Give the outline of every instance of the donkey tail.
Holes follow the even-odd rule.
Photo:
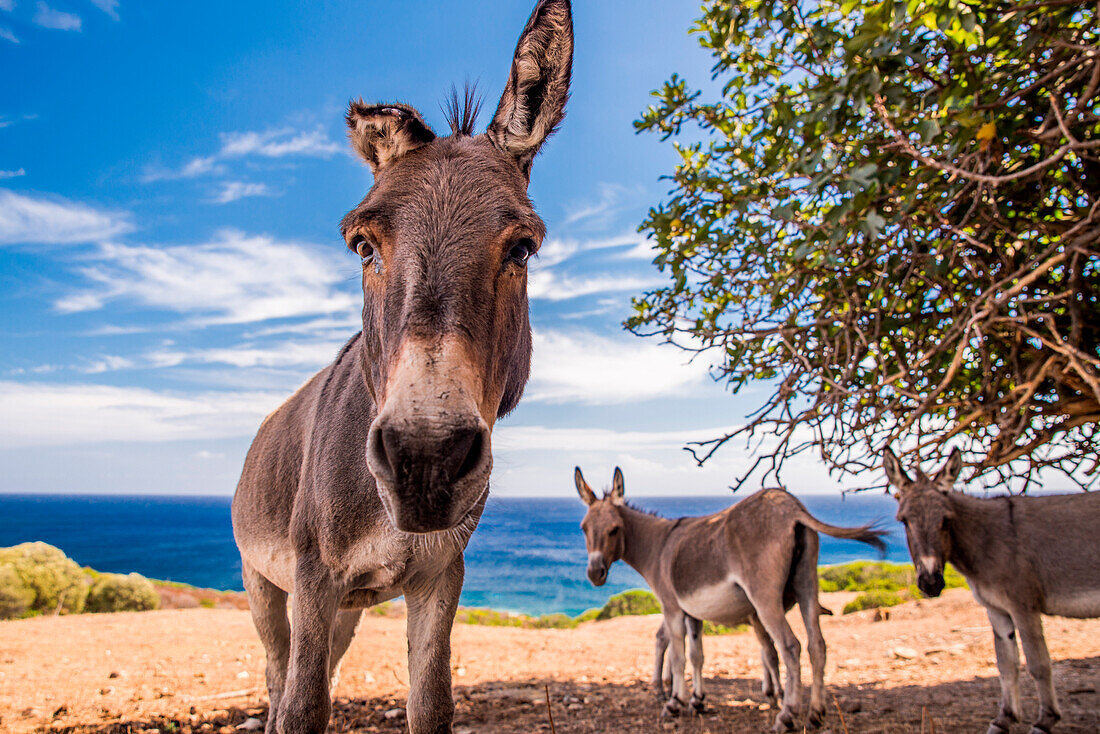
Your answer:
[[[867,544],[875,548],[881,556],[885,557],[886,551],[886,545],[882,538],[889,532],[878,528],[874,523],[852,528],[836,526],[823,522],[814,517],[804,510],[799,522],[814,530],[835,538],[856,540]]]

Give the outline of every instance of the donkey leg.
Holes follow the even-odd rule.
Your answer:
[[[1020,634],[1021,642],[1026,657],[1028,670],[1035,681],[1040,702],[1039,716],[1031,730],[1031,734],[1049,734],[1055,724],[1061,717],[1061,713],[1053,683],[1050,658],[1044,635],[1041,617],[1038,612],[1024,612],[1012,617]]]
[[[672,676],[670,695],[662,711],[662,716],[678,716],[687,702],[687,692],[685,678],[685,640],[686,626],[684,613],[668,604],[662,603],[664,611],[664,622],[669,634],[671,648],[669,655],[669,664]]]
[[[812,681],[808,725],[812,728],[816,728],[824,721],[827,708],[824,687],[824,675],[827,651],[820,625],[819,584],[817,572],[817,564],[819,540],[816,532],[808,528],[803,528],[805,546],[804,551],[794,573],[793,584],[800,611],[807,635],[807,645],[812,671]]]
[[[407,709],[410,734],[449,734],[452,730],[454,707],[451,685],[451,657],[450,636],[464,577],[464,560],[460,553],[441,575],[432,579],[418,579],[404,589],[408,609],[407,628],[409,659],[410,688]]]
[[[277,730],[280,734],[323,734],[327,727],[331,709],[329,686],[329,660],[333,626],[338,609],[338,592],[330,571],[315,557],[299,556],[295,574],[295,584],[293,596],[290,659],[286,688],[278,709]]]
[[[703,643],[703,621],[685,614],[686,627],[688,638],[688,656],[693,670],[691,706],[694,711],[700,713],[704,711],[704,705],[705,693],[702,669],[704,660]]]
[[[801,708],[801,672],[800,665],[801,645],[786,620],[782,602],[782,588],[777,593],[768,595],[763,599],[750,597],[762,624],[770,637],[779,644],[779,649],[786,671],[783,704],[773,727],[774,731],[780,732],[793,729]]]
[[[1019,670],[1019,651],[1016,639],[1016,630],[1010,614],[988,607],[986,609],[993,630],[996,658],[1002,695],[998,715],[991,721],[987,734],[1008,734],[1012,724],[1017,721],[1020,715]]]
[[[290,646],[290,627],[287,615],[287,594],[264,577],[242,559],[242,577],[255,627],[265,649],[266,657],[265,677],[269,698],[269,708],[266,728],[268,732],[276,732],[279,703],[285,686]]]
[[[761,649],[762,677],[762,693],[768,700],[771,706],[777,707],[779,700],[782,696],[779,674],[779,657],[772,640],[755,614],[749,618]]]
[[[655,636],[655,664],[652,682],[652,686],[659,701],[663,702],[666,698],[664,679],[665,661],[665,656],[669,643],[669,636],[663,621]]]
[[[354,636],[362,613],[362,609],[346,609],[338,612],[336,618],[332,638],[331,650],[329,660],[329,668],[330,690],[335,691],[339,678],[340,664]]]

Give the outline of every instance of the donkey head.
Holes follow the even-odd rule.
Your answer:
[[[932,477],[925,475],[918,467],[914,471],[917,479],[910,479],[891,449],[887,447],[884,458],[884,467],[888,480],[897,490],[895,496],[899,503],[897,520],[905,525],[910,554],[918,573],[918,588],[929,597],[937,597],[944,588],[944,566],[951,552],[951,537],[950,524],[954,517],[952,506],[947,496],[958,477],[962,467],[962,459],[958,448],[954,449],[943,467]]]
[[[573,42],[570,1],[540,0],[519,39],[506,88],[486,133],[473,135],[476,106],[468,96],[465,110],[452,109],[451,136],[437,137],[414,108],[399,104],[371,105],[353,101],[346,116],[352,146],[371,167],[375,182],[364,200],[344,218],[341,227],[347,246],[362,258],[364,379],[377,409],[366,443],[367,464],[391,521],[402,531],[425,532],[449,529],[462,522],[487,491],[492,458],[489,438],[496,419],[516,407],[528,377],[531,354],[526,265],[544,238],[544,225],[533,209],[526,192],[532,159],[564,114],[570,80]]]
[[[604,493],[603,498],[598,498],[585,480],[579,467],[575,467],[575,485],[582,500],[588,506],[588,510],[580,526],[585,534],[588,556],[587,575],[593,585],[602,586],[606,581],[611,564],[622,558],[625,552],[625,540],[624,525],[620,510],[624,504],[624,479],[620,468],[616,467],[614,471],[612,489]]]

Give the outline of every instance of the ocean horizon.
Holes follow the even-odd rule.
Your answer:
[[[215,589],[242,590],[240,558],[232,536],[229,496],[4,494],[0,498],[0,547],[38,540],[58,547],[78,563],[105,572],[128,573]],[[466,552],[466,573],[461,605],[536,615],[557,612],[573,615],[603,604],[612,595],[631,588],[646,588],[645,580],[622,562],[614,564],[605,587],[592,587],[585,575],[587,556],[580,524],[585,508],[576,497],[491,497]],[[851,526],[875,522],[888,531],[886,560],[908,562],[903,529],[894,519],[897,504],[889,495],[799,495],[811,514],[828,523]],[[672,496],[631,498],[637,506],[669,518],[714,513],[745,497],[749,493],[733,496]],[[878,558],[869,546],[821,535],[820,565]]]

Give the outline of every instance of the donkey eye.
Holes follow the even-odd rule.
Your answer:
[[[508,255],[508,259],[522,265],[526,263],[535,250],[535,242],[529,238],[522,238],[514,243],[510,249]]]
[[[619,534],[620,528],[618,527],[613,527],[610,531],[609,536],[613,537]]]
[[[354,241],[353,248],[363,261],[366,262],[370,261],[373,257],[375,253],[375,249],[371,242],[364,238],[360,237]]]

